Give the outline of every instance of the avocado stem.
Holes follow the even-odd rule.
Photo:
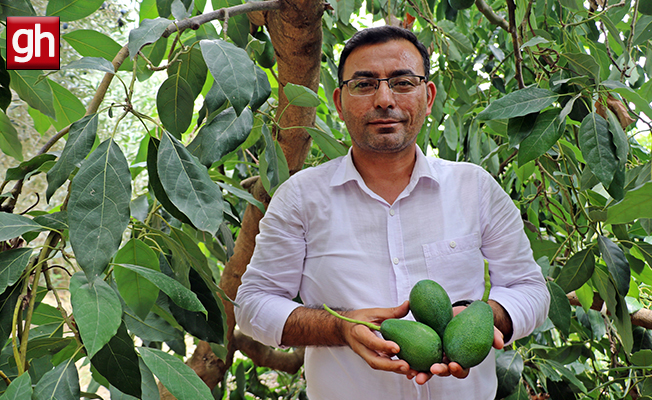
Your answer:
[[[484,278],[485,288],[484,293],[482,299],[483,303],[488,301],[491,287],[491,285],[488,266],[488,260],[484,258]]]
[[[356,324],[361,324],[368,327],[369,328],[375,330],[379,330],[382,329],[378,326],[369,322],[352,319],[344,316],[336,312],[331,309],[325,304],[324,305],[324,309],[333,315],[348,322]]]

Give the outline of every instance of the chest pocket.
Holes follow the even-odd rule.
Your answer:
[[[429,278],[439,283],[448,293],[452,301],[463,299],[473,299],[478,297],[478,291],[481,296],[484,285],[484,265],[483,256],[480,250],[481,242],[479,232],[467,235],[422,245]]]

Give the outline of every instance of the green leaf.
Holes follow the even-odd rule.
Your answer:
[[[619,94],[626,100],[635,104],[638,110],[646,114],[648,118],[652,118],[652,107],[648,100],[644,99],[641,95],[629,87],[620,82],[616,81],[604,81],[601,83],[605,88],[611,89],[615,92]]]
[[[14,285],[19,279],[29,262],[33,249],[29,248],[17,248],[15,249],[11,249],[0,252],[0,293],[2,293],[10,286]]]
[[[605,187],[608,187],[612,182],[618,163],[615,152],[615,147],[612,142],[611,135],[608,130],[608,125],[606,119],[595,113],[589,113],[582,121],[579,131],[579,143],[582,154],[590,169]]]
[[[85,116],[71,125],[66,143],[60,157],[47,174],[48,186],[46,192],[46,197],[48,201],[54,193],[68,178],[75,169],[80,166],[85,158],[91,150],[96,138],[97,127],[98,123],[98,113]]]
[[[179,399],[208,400],[214,400],[209,388],[190,367],[186,365],[179,359],[174,356],[157,349],[141,347],[139,350],[140,355],[147,366],[173,396]]]
[[[62,37],[69,44],[83,57],[100,57],[113,62],[113,60],[123,47],[110,37],[100,32],[94,30],[78,29],[64,35]],[[120,71],[131,71],[133,68],[133,61],[126,59],[119,68]]]
[[[193,100],[200,94],[205,83],[208,71],[206,64],[199,49],[194,46],[190,51],[182,54],[178,57],[178,62],[172,63],[168,69],[168,75],[171,76],[177,74],[181,76],[189,85],[192,90]]]
[[[123,323],[119,327],[114,337],[91,358],[91,363],[102,376],[107,379],[109,383],[117,388],[123,393],[139,398],[142,396],[141,383],[141,376],[138,355],[135,350],[133,341]]]
[[[32,398],[34,400],[69,399],[71,400],[80,399],[79,375],[73,359],[71,358],[60,364],[53,369],[45,373],[35,386]]]
[[[210,233],[214,235],[218,230],[223,218],[222,214],[223,206],[222,193],[216,184],[211,180],[205,167],[200,164],[187,150],[182,144],[168,133],[164,132],[158,151],[157,168],[160,180],[164,189],[170,200],[183,214],[187,216],[196,228]]]
[[[31,399],[33,394],[31,383],[31,378],[29,373],[24,373],[13,380],[4,393],[0,399],[1,400],[18,400]]]
[[[264,153],[259,160],[259,166],[260,174],[264,188],[271,196],[276,188],[289,177],[289,172],[286,159],[281,148],[277,141],[273,140],[269,131],[267,125],[263,125],[261,130],[266,144]]]
[[[75,340],[71,337],[64,338],[58,337],[42,337],[34,339],[30,339],[27,348],[27,359],[34,359],[49,355],[54,355],[65,348]],[[57,312],[61,315],[58,309]]]
[[[146,19],[141,22],[139,27],[130,31],[129,36],[128,48],[130,57],[132,61],[138,53],[139,50],[145,45],[156,42],[166,30],[167,26],[171,24],[171,21],[161,17],[154,19]]]
[[[231,104],[238,115],[242,112],[252,99],[257,79],[253,64],[246,51],[222,40],[200,40],[200,46],[203,57],[214,79],[215,85],[217,89]]]
[[[652,38],[652,16],[647,15],[643,15],[637,20],[633,30],[633,36],[632,45],[635,46],[642,44],[651,38]]]
[[[70,289],[73,312],[80,334],[89,357],[93,357],[116,333],[121,323],[122,307],[118,295],[106,282],[98,278],[90,283],[82,273],[75,273],[71,279]]]
[[[182,133],[186,131],[191,124],[194,104],[192,89],[185,80],[180,75],[176,74],[167,78],[159,88],[156,98],[157,111],[164,127],[177,138],[181,138]]]
[[[53,103],[56,115],[56,120],[52,120],[52,124],[58,131],[61,130],[84,116],[86,109],[79,99],[68,90],[54,81],[48,80],[49,83],[52,90],[53,99]]]
[[[529,87],[524,89],[518,90],[492,102],[476,117],[480,120],[489,120],[504,119],[527,115],[531,113],[540,111],[549,106],[558,98],[557,94],[548,90],[534,87]]]
[[[144,340],[152,342],[165,342],[175,340],[181,332],[170,324],[163,318],[153,312],[149,313],[145,320],[140,319],[129,310],[127,310],[124,315],[124,319],[129,331]]]
[[[188,146],[188,151],[198,158],[201,163],[207,167],[209,167],[226,155],[237,149],[247,138],[252,130],[253,122],[253,114],[250,109],[246,109],[238,116],[233,108],[229,107],[214,118],[210,122],[202,127],[195,138]]]
[[[23,161],[22,146],[16,130],[10,120],[4,112],[0,112],[0,150],[5,154],[19,161]]]
[[[553,282],[546,282],[551,299],[548,316],[555,326],[560,332],[566,336],[569,336],[571,321],[571,309],[569,301],[564,291],[560,286]]]
[[[167,37],[161,37],[152,44],[142,47],[140,51],[144,57],[145,57],[155,66],[159,66],[160,63],[165,55],[165,52],[167,48]],[[148,68],[148,64],[142,56],[137,59],[137,70],[136,72],[138,81],[145,81],[155,72]],[[141,8],[144,6],[141,2]]]
[[[509,350],[501,353],[496,356],[496,373],[498,380],[497,398],[503,398],[512,393],[516,390],[519,384],[524,367],[523,360],[519,353],[514,350]]]
[[[7,16],[35,16],[36,13],[32,5],[30,0],[0,0],[0,20],[5,21]]]
[[[652,182],[646,182],[646,183],[634,189],[627,192],[622,200],[607,209],[607,219],[604,223],[611,224],[627,223],[642,218],[652,218]]]
[[[13,322],[13,318],[18,299],[21,294],[22,286],[20,283],[8,288],[0,295],[0,343],[6,343],[9,337],[10,337],[15,326]]]
[[[14,180],[29,179],[32,175],[37,174],[49,165],[54,163],[55,155],[47,153],[44,153],[36,156],[28,161],[22,162],[16,167],[8,168],[5,177],[6,181]]]
[[[96,70],[107,73],[113,74],[115,73],[115,69],[112,63],[108,60],[104,58],[100,57],[82,57],[81,59],[75,60],[66,65],[61,67],[62,70],[73,69],[92,70]]]
[[[232,194],[241,199],[246,201],[259,208],[262,213],[265,213],[265,207],[263,203],[256,199],[254,197],[250,192],[218,181],[214,182],[222,189]]]
[[[291,105],[302,107],[317,107],[321,102],[317,94],[309,88],[299,85],[293,84],[288,82],[283,90],[287,98],[290,106]]]
[[[43,227],[29,218],[24,216],[4,212],[0,212],[0,242],[12,239],[28,232],[39,231],[43,229]]]
[[[568,61],[568,62],[580,76],[585,75],[595,80],[597,84],[600,80],[600,68],[599,64],[595,60],[595,56],[584,53],[565,53],[560,55]]]
[[[194,293],[175,280],[158,271],[149,268],[136,265],[126,264],[121,264],[121,266],[130,270],[138,274],[156,286],[169,296],[174,303],[187,310],[199,312],[206,312],[205,308]]]
[[[145,319],[157,299],[159,292],[158,287],[137,273],[119,265],[114,266],[114,276],[120,293],[125,302],[141,319]],[[131,264],[151,269],[156,271],[160,271],[157,255],[149,246],[139,239],[133,238],[126,243],[116,254],[114,258],[114,263],[119,264]]]
[[[58,16],[61,22],[72,21],[81,19],[90,15],[98,9],[102,4],[104,0],[50,0],[47,5],[46,16]]]
[[[15,90],[21,99],[28,103],[32,107],[38,110],[44,114],[52,118],[56,118],[56,112],[53,103],[53,98],[52,91],[47,78],[39,81],[39,77],[44,73],[39,70],[10,70],[9,73],[11,77],[11,88]]]
[[[644,349],[631,354],[631,361],[633,365],[644,367],[648,366],[652,366],[652,350],[648,349]]]
[[[127,161],[119,147],[111,138],[101,144],[83,164],[72,181],[68,208],[70,231],[70,241],[78,262],[91,282],[97,276],[102,273],[119,247],[123,233],[129,223],[130,215],[129,205],[131,198],[131,178]]]
[[[330,159],[334,159],[341,156],[346,155],[348,151],[347,147],[337,140],[331,135],[321,130],[313,128],[305,128],[315,142],[326,156]]]
[[[254,91],[249,105],[252,111],[256,111],[269,97],[271,93],[271,87],[267,75],[258,65],[254,64],[255,73],[256,79],[254,87]]]
[[[598,235],[598,244],[602,257],[607,265],[609,271],[616,284],[616,288],[619,294],[624,297],[628,294],[631,274],[629,264],[622,250],[612,241],[608,238],[602,235]]]
[[[569,293],[579,288],[587,282],[592,276],[595,266],[595,257],[592,248],[586,248],[576,253],[568,260],[555,280],[555,282],[562,288],[565,293]]]
[[[542,112],[538,115],[529,135],[522,140],[519,147],[518,158],[518,164],[523,165],[528,162],[535,159],[544,154],[558,141],[562,134],[565,124],[564,120],[560,121],[559,116],[561,112],[557,109],[551,109]]]

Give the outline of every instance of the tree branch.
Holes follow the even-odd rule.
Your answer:
[[[504,18],[496,14],[492,8],[483,0],[475,0],[475,4],[480,12],[486,17],[489,22],[498,26],[506,31],[510,32],[509,24]]]
[[[522,74],[522,56],[521,54],[515,15],[516,6],[514,0],[507,0],[508,11],[509,17],[509,27],[508,31],[511,33],[513,45],[515,60],[515,78],[517,81],[520,89],[525,87]]]
[[[245,335],[238,330],[235,329],[232,340],[236,348],[249,357],[253,361],[256,366],[267,367],[275,370],[287,372],[293,374],[297,372],[303,364],[304,358],[305,348],[301,347],[297,348],[292,352],[287,352],[273,349],[260,343]]]
[[[652,310],[646,309],[641,309],[636,312],[631,314],[630,316],[632,324],[648,329],[652,329]],[[602,309],[604,301],[601,299],[597,293],[594,294],[593,304],[591,305],[591,309],[600,311]],[[571,305],[580,306],[582,305],[574,291],[567,294],[567,298],[568,298]]]

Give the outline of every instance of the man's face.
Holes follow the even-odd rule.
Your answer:
[[[413,144],[426,117],[430,112],[436,92],[435,85],[431,82],[421,83],[414,92],[402,94],[393,93],[386,82],[381,82],[375,94],[364,96],[352,96],[346,85],[335,90],[333,95],[336,108],[340,117],[346,124],[353,143],[353,148],[374,153],[395,153],[404,150]],[[363,77],[386,78],[407,74],[424,75],[422,56],[412,43],[401,39],[379,44],[361,46],[352,51],[346,60],[343,71],[343,80]]]

